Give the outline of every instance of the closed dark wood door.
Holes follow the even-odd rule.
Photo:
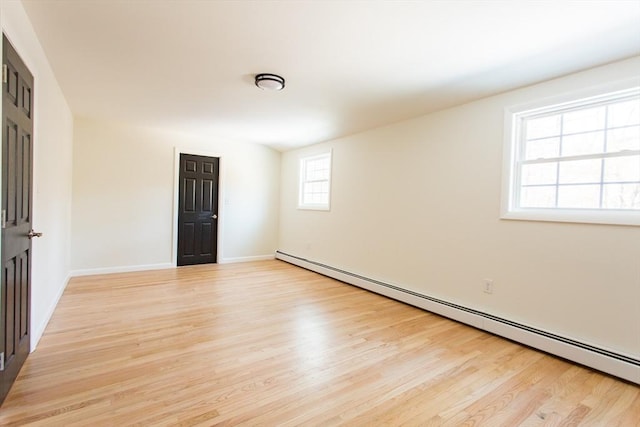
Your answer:
[[[178,245],[177,266],[217,262],[218,187],[219,173],[219,158],[184,154],[180,154],[180,161],[179,184]]]
[[[2,264],[0,317],[2,324],[0,328],[1,337],[0,374],[1,383],[0,394],[0,402],[3,401],[30,351],[30,314],[31,292],[30,280],[31,258],[31,242],[30,238],[32,217],[33,99],[33,77],[7,39],[3,36],[2,161],[2,213],[1,252]]]

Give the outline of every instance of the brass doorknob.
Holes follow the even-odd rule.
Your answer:
[[[34,237],[42,237],[43,233],[39,232],[35,232],[32,228],[28,233],[27,236],[30,240],[31,239]]]

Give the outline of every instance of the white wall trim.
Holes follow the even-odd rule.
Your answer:
[[[30,341],[30,353],[34,352],[60,300],[72,276],[70,273],[65,279],[63,284],[55,296],[51,301],[41,322],[36,328],[32,328],[31,332]]]
[[[171,262],[174,267],[177,266],[177,250],[178,228],[179,188],[180,154],[189,154],[202,156],[215,157],[219,158],[218,196],[218,216],[217,239],[217,252],[216,256],[219,263],[224,257],[223,245],[224,241],[224,203],[220,203],[225,199],[224,195],[225,187],[225,163],[221,154],[197,148],[181,147],[174,147],[174,182],[173,209],[171,253]]]
[[[73,270],[71,273],[71,277],[118,273],[123,273],[140,271],[157,270],[175,268],[175,263],[159,263],[157,264],[138,265],[126,266],[122,266],[88,269]]]
[[[221,258],[219,261],[220,264],[237,263],[268,260],[272,260],[275,258],[275,254],[269,254],[267,255],[249,256],[243,257]]]
[[[494,316],[404,289],[395,285],[388,284],[303,258],[277,251],[276,258],[315,272],[423,309],[535,348],[610,374],[640,385],[640,360],[633,356],[615,353],[609,350],[598,348],[592,345],[561,337],[556,334]]]

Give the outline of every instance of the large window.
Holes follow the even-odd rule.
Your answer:
[[[329,210],[330,206],[330,189],[331,167],[331,151],[303,158],[300,159],[300,169],[299,208],[304,209]]]
[[[508,199],[503,207],[503,217],[507,218],[624,224],[640,224],[640,88],[634,88],[552,105],[539,106],[535,108],[508,112],[509,129],[508,134],[509,169],[507,173],[509,180],[506,191]]]

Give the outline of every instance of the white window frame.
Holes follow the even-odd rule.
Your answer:
[[[299,175],[298,209],[307,210],[316,210],[329,211],[331,203],[331,186],[332,164],[332,150],[322,152],[306,156],[300,158]],[[307,164],[311,161],[327,158],[329,162],[329,175],[327,180],[322,180],[322,182],[327,182],[328,186],[327,203],[304,203],[304,190],[305,184],[310,183],[310,181],[305,181]]]
[[[605,224],[628,225],[640,225],[640,210],[586,209],[546,208],[523,208],[516,205],[520,189],[519,176],[522,143],[520,132],[520,126],[522,119],[542,113],[560,112],[581,106],[594,105],[627,96],[632,96],[640,94],[640,79],[636,78],[541,100],[526,104],[505,108],[504,150],[501,213],[501,219]],[[594,156],[600,158],[605,156]]]

